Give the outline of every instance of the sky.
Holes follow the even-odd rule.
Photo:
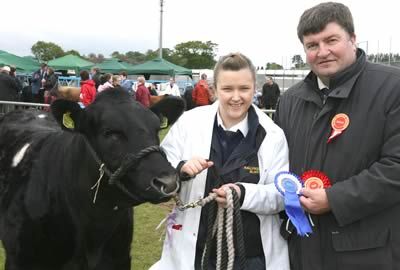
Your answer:
[[[39,1],[25,0],[2,1],[2,22],[0,26],[0,49],[20,56],[31,55],[31,47],[38,41],[53,42],[62,47],[65,51],[73,49],[83,54],[100,53],[107,57],[113,52],[139,51],[145,53],[148,49],[155,50],[159,48],[160,22],[160,0],[114,0],[110,1],[78,0],[57,1],[43,0]],[[290,69],[292,56],[299,53],[305,59],[303,48],[297,37],[296,30],[299,19],[303,11],[321,2],[313,0],[191,0],[164,0],[162,47],[173,49],[176,44],[193,40],[210,41],[218,44],[217,58],[231,52],[240,52],[248,56],[256,66],[264,66],[268,62],[275,62]],[[394,0],[365,1],[355,0],[341,0],[352,11],[358,45],[369,53],[388,52],[396,53],[400,52],[399,10]]]

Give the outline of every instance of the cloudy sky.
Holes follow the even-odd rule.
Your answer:
[[[65,50],[75,49],[83,54],[94,53],[101,53],[108,57],[114,50],[123,53],[129,51],[137,51],[144,52],[148,49],[158,49],[160,20],[160,0],[121,0],[105,1],[83,0],[52,1],[48,0],[35,1],[27,0],[6,0],[1,2],[2,20],[0,27],[0,49],[22,56],[31,54],[30,47],[39,40],[57,43]],[[296,29],[299,18],[303,11],[322,1],[308,0],[176,0],[165,0],[163,20],[163,47],[172,48],[179,43],[192,40],[211,41],[218,44],[218,56],[231,52],[239,51],[249,56],[256,66],[263,65],[267,62],[275,62],[290,67],[291,57],[296,54],[303,54],[302,47],[296,36]],[[368,53],[387,52],[400,52],[399,12],[393,0],[366,1],[352,0],[341,0],[351,9],[354,19],[357,38],[360,47],[368,49]]]

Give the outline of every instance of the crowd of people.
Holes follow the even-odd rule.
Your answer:
[[[217,199],[203,207],[184,210],[174,209],[167,222],[167,234],[160,259],[150,270],[182,270],[219,269],[215,251],[216,239],[208,237],[215,231],[208,221],[216,219],[215,206],[227,207],[226,187],[232,188],[239,195],[245,255],[245,270],[322,270],[389,270],[400,269],[400,220],[397,216],[400,210],[400,136],[400,69],[369,62],[364,51],[357,47],[353,18],[350,9],[341,3],[325,2],[314,6],[304,11],[298,22],[297,35],[303,47],[310,70],[304,80],[290,87],[282,96],[278,85],[268,76],[260,94],[256,94],[256,71],[250,59],[241,53],[231,53],[221,57],[214,68],[213,82],[209,82],[205,73],[194,87],[188,87],[183,96],[190,110],[182,115],[168,132],[161,145],[169,161],[178,171],[181,183],[179,196],[189,203],[214,192]],[[138,77],[136,90],[124,72],[117,76],[110,74],[101,75],[99,70],[93,69],[90,77],[88,71],[81,71],[81,102],[86,106],[92,102],[96,93],[121,85],[146,107],[150,105],[150,96],[158,94],[154,83],[147,88],[144,76]],[[51,97],[54,86],[50,69],[44,65],[32,77],[32,94],[37,95],[42,91]],[[293,207],[288,194],[292,192],[312,231],[304,236],[285,206]],[[0,89],[6,85],[11,89],[9,96],[15,95],[20,87],[12,77],[10,68],[3,68],[0,74]],[[162,92],[166,95],[181,96],[175,81],[173,77]],[[282,173],[289,174],[283,181],[294,179],[301,184],[278,185],[276,177]],[[211,240],[211,256],[204,266],[203,253]],[[269,118],[260,108],[277,110],[274,119]],[[302,183],[300,177],[311,177],[316,185]],[[238,261],[234,260],[233,270],[243,269]]]
[[[136,80],[128,79],[127,73],[123,71],[116,75],[111,73],[102,73],[98,67],[94,67],[89,70],[81,70],[79,74],[80,78],[79,84],[80,92],[80,99],[79,101],[82,106],[87,106],[94,101],[96,94],[105,90],[119,86],[125,90],[136,100],[146,107],[148,107],[156,102],[164,96],[175,96],[182,97],[187,103],[187,109],[210,104],[215,101],[215,95],[212,86],[208,86],[206,75],[202,73],[202,79],[196,84],[194,89],[189,85],[182,91],[176,83],[172,76],[166,85],[153,83],[147,83],[144,76],[138,76]],[[0,93],[0,100],[9,101],[19,101],[50,104],[59,96],[58,90],[59,90],[58,78],[52,68],[43,63],[40,69],[34,72],[25,86],[16,76],[16,68],[7,66],[0,67],[1,80],[0,87],[4,89]],[[157,98],[151,99],[155,96],[160,96]]]

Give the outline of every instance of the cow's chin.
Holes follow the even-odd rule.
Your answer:
[[[130,185],[128,179],[123,179],[122,183],[126,186],[124,187],[135,197],[130,197],[128,194],[124,193],[123,197],[126,201],[120,199],[120,206],[136,206],[146,202],[156,204],[169,201],[179,190],[180,186],[180,182],[177,173],[172,173],[157,177],[136,176],[135,179],[153,179],[144,181],[140,184],[146,183],[146,185]],[[137,183],[134,180],[133,183]]]

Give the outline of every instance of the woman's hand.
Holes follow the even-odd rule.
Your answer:
[[[203,158],[196,156],[194,156],[184,164],[181,168],[181,169],[180,173],[190,175],[188,176],[193,177],[200,173],[202,171],[214,165],[214,163]]]
[[[227,207],[226,193],[224,189],[227,188],[233,187],[237,193],[239,200],[241,196],[241,191],[238,185],[231,183],[227,183],[229,184],[226,184],[217,189],[213,189],[212,191],[217,194],[217,196],[216,200],[219,206],[225,208]]]

